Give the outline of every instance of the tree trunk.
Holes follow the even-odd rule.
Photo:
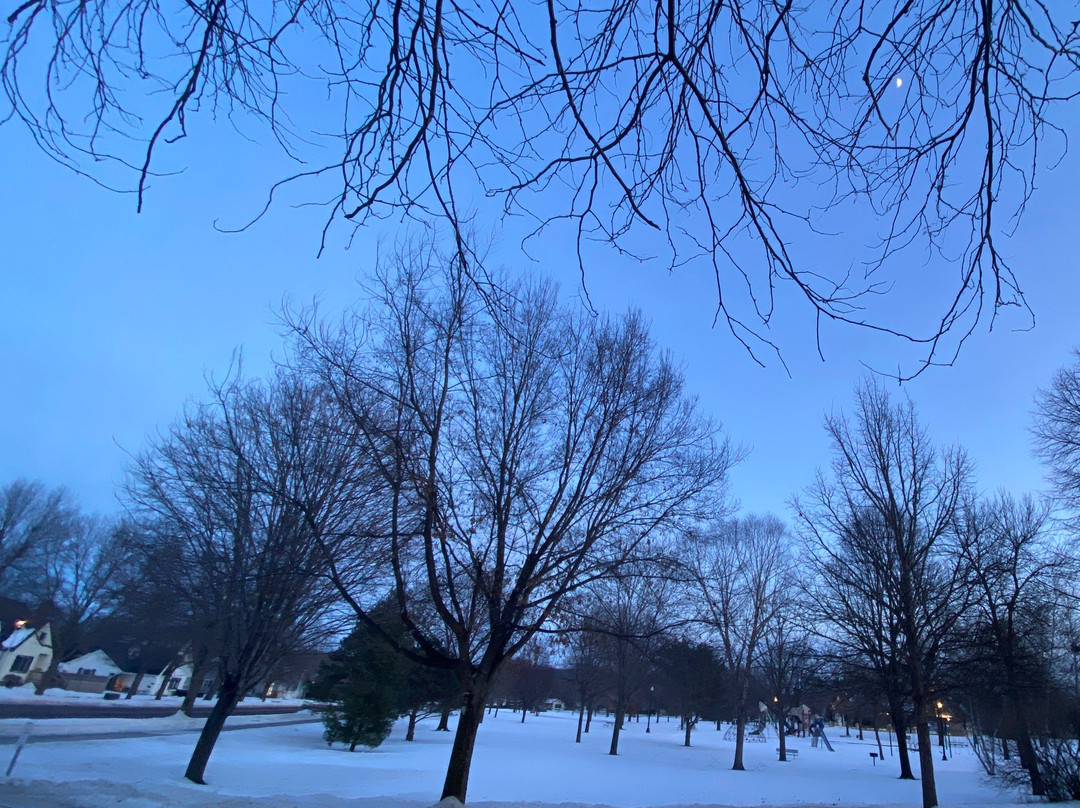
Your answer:
[[[189,687],[188,691],[185,694],[180,710],[183,714],[189,717],[193,716],[194,703],[195,703],[197,697],[197,693]]]
[[[527,710],[525,703],[522,703],[522,708],[521,719],[520,723],[524,723],[525,721],[526,714]]]
[[[181,712],[188,717],[192,716],[194,705],[198,695],[198,686],[203,680],[209,666],[205,656],[197,664],[193,664],[192,673],[188,688],[181,706]]]
[[[145,677],[146,671],[145,665],[139,667],[138,673],[130,686],[126,695],[125,700],[130,700],[138,691]]]
[[[408,717],[408,725],[405,740],[409,742],[414,741],[415,729],[417,722],[417,710],[414,709],[409,712]]]
[[[585,734],[588,734],[590,730],[594,711],[591,704],[587,709],[586,717],[586,721],[584,730]]]
[[[1045,796],[1046,790],[1044,781],[1039,770],[1037,754],[1033,744],[1027,719],[1025,712],[1015,699],[1010,699],[1010,705],[1013,721],[1017,734],[1017,751],[1021,764],[1029,774],[1033,796]]]
[[[60,654],[54,653],[50,660],[49,666],[35,685],[34,696],[43,696],[48,688],[53,686],[58,678],[58,666],[61,661]]]
[[[693,724],[690,716],[685,716],[683,719],[685,726],[684,743],[684,747],[691,747],[691,735]]]
[[[747,721],[744,707],[739,707],[736,720],[736,743],[734,759],[732,770],[741,771],[745,770],[743,759],[745,729]]]
[[[900,779],[912,780],[916,779],[911,766],[907,744],[906,722],[903,715],[903,704],[898,700],[890,700],[891,719],[897,740],[898,755],[900,764]]]
[[[916,779],[912,769],[907,741],[907,736],[906,725],[902,725],[901,727],[896,729],[897,746],[897,750],[900,766],[900,772],[899,779],[912,780]]]
[[[614,756],[618,755],[618,749],[619,737],[623,724],[623,720],[626,708],[626,698],[622,693],[618,694],[614,712],[615,716],[611,741],[609,751],[609,755]]]
[[[778,725],[779,754],[778,759],[781,762],[787,762],[786,735],[786,727],[782,721]]]
[[[226,675],[221,694],[211,711],[203,728],[185,773],[185,777],[193,782],[201,785],[205,784],[204,775],[206,766],[226,720],[238,702],[240,693],[239,679]]]
[[[919,748],[920,777],[921,781],[923,801],[923,808],[935,808],[938,804],[934,768],[932,740],[929,725],[924,716],[923,705],[917,702],[915,705],[917,720],[916,730]]]
[[[161,679],[155,695],[155,700],[161,700],[167,687],[171,675],[179,665],[178,661],[174,659],[166,667],[161,673]]]
[[[1030,777],[1033,796],[1046,796],[1046,787],[1038,766],[1038,757],[1026,726],[1021,728],[1017,743],[1019,757],[1022,765],[1027,771]]]
[[[583,723],[584,723],[585,707],[584,701],[582,702],[579,708],[579,713],[577,725],[577,730],[575,743],[581,743]]]
[[[465,803],[472,756],[478,729],[483,715],[486,699],[487,685],[476,687],[475,682],[472,691],[465,694],[465,701],[460,712],[448,767],[441,798],[453,797]]]
[[[450,707],[445,707],[440,714],[440,720],[438,726],[436,727],[436,731],[449,731],[448,721],[452,710]]]

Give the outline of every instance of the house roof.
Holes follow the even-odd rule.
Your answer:
[[[0,649],[7,650],[14,650],[31,636],[33,635],[36,629],[32,627],[24,626],[25,627],[15,629],[0,645]]]
[[[96,650],[75,658],[59,665],[60,671],[64,673],[77,673],[80,668],[88,668],[93,667],[101,670],[98,675],[119,673],[123,670],[102,650]]]

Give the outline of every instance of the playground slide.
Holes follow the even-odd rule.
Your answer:
[[[825,747],[831,752],[835,751],[828,739],[823,728],[819,732],[820,740],[824,743]]]

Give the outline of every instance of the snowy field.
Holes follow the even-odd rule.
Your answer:
[[[520,716],[503,710],[497,717],[489,715],[480,729],[469,788],[469,808],[609,806],[628,808],[647,806],[917,806],[920,802],[919,782],[898,781],[895,757],[874,766],[869,754],[877,745],[831,730],[835,752],[811,748],[808,739],[792,739],[799,758],[786,764],[775,761],[776,737],[746,746],[747,772],[730,772],[733,744],[711,725],[695,730],[692,748],[684,748],[676,721],[661,721],[646,735],[646,721],[629,724],[621,739],[619,757],[607,756],[611,719],[597,718],[581,745],[573,743],[577,717],[569,713],[548,713],[519,722]],[[224,732],[207,769],[208,786],[194,786],[181,778],[196,735],[175,733],[181,723],[174,718],[138,720],[138,728],[172,730],[170,734],[125,740],[38,740],[25,747],[12,778],[0,784],[0,806],[7,808],[137,808],[216,806],[229,808],[421,808],[437,801],[450,749],[452,734],[434,732],[434,722],[421,722],[415,743],[404,743],[401,723],[381,748],[350,753],[339,747],[327,749],[318,723]],[[1021,794],[1002,792],[988,784],[970,750],[957,749],[952,760],[937,763],[939,797],[942,806],[993,806],[1026,804]],[[42,731],[84,733],[96,726],[112,731],[118,721],[90,720],[40,723]],[[0,721],[0,735],[15,734],[26,721]],[[14,746],[0,746],[0,763],[5,770]]]

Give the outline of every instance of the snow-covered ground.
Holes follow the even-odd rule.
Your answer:
[[[0,701],[5,703],[22,702],[28,703],[69,704],[76,702],[81,705],[102,703],[112,707],[123,703],[144,705],[165,703],[179,705],[183,699],[177,697],[165,697],[156,703],[153,696],[136,696],[129,700],[122,697],[119,701],[105,701],[102,693],[84,693],[55,688],[47,689],[42,696],[35,696],[33,684],[25,684],[18,687],[0,687]]]
[[[574,744],[576,716],[569,713],[547,713],[526,718],[505,711],[486,718],[479,735],[469,787],[469,808],[542,808],[546,806],[606,805],[621,808],[682,805],[787,806],[917,806],[920,802],[919,782],[898,781],[896,758],[872,763],[876,744],[831,731],[835,752],[811,748],[808,738],[792,740],[799,758],[786,764],[775,761],[776,739],[746,745],[747,772],[730,771],[733,743],[709,725],[694,731],[692,748],[684,748],[676,721],[655,722],[647,735],[645,721],[629,724],[621,739],[619,757],[607,756],[611,719],[598,718],[582,744]],[[324,745],[320,723],[260,728],[223,734],[207,769],[208,786],[195,786],[181,777],[196,736],[173,734],[137,739],[66,742],[40,740],[25,747],[12,778],[0,785],[0,807],[129,808],[217,806],[239,808],[421,808],[437,801],[450,749],[452,734],[435,732],[433,721],[420,724],[415,743],[405,743],[401,724],[379,749],[350,752]],[[943,806],[995,806],[1024,804],[1023,795],[999,791],[987,782],[970,750],[956,749],[953,758],[936,766],[940,801]],[[87,732],[97,719],[66,722],[73,732]],[[139,720],[139,728],[151,729],[177,719]],[[8,736],[26,722],[0,722],[0,732]],[[0,746],[0,765],[6,768],[13,745]]]
[[[102,693],[84,693],[55,688],[50,688],[40,697],[34,695],[34,686],[30,683],[14,688],[0,687],[0,702],[7,703],[50,704],[71,704],[76,703],[81,707],[100,705],[112,709],[126,707],[166,706],[179,708],[183,700],[181,696],[164,696],[158,701],[153,695],[145,694],[137,695],[130,699],[123,696],[117,700],[105,700]],[[264,703],[258,699],[248,698],[241,703],[255,705],[262,704],[284,706],[298,706],[304,703],[302,699],[267,699]],[[205,702],[201,699],[196,702],[201,705]]]
[[[161,735],[184,733],[198,733],[205,723],[206,717],[189,717],[178,713],[165,717],[134,720],[127,718],[83,718],[27,720],[23,719],[0,720],[0,744],[13,744],[23,733],[25,728],[30,724],[30,744],[55,741],[83,740],[86,736],[97,735],[104,737],[119,734],[133,734]],[[308,710],[299,713],[259,715],[234,715],[226,725],[226,730],[244,727],[290,724],[300,721],[320,721],[318,717]],[[10,760],[10,750],[0,746],[0,775],[5,770]],[[190,741],[194,745],[194,734]]]

